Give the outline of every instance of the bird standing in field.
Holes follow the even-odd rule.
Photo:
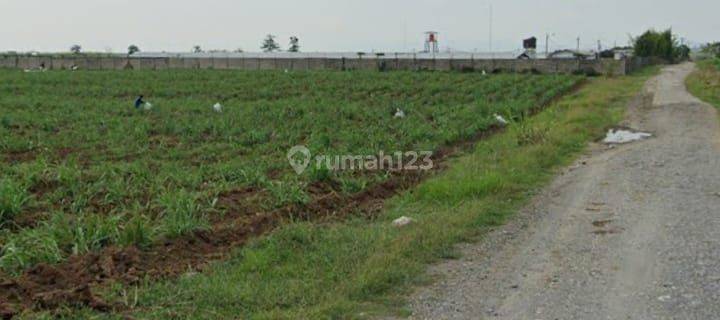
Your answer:
[[[219,102],[217,103],[213,106],[213,110],[218,113],[222,113],[223,109],[223,107]]]
[[[405,118],[405,112],[398,108],[397,107],[396,112],[394,116],[396,118]]]

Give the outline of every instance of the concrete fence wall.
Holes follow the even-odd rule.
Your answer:
[[[192,58],[172,57],[168,58],[130,57],[57,56],[24,56],[0,55],[0,68],[36,69],[43,65],[48,69],[66,69],[77,68],[83,70],[122,70],[126,69],[147,70],[185,69],[278,70],[378,70],[382,71],[401,70],[468,71],[506,72],[563,73],[589,73],[609,75],[625,75],[649,63],[641,59],[611,60],[613,59],[585,60],[539,59],[535,60],[499,59],[492,60],[456,59],[373,58]]]

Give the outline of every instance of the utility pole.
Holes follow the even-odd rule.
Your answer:
[[[549,55],[549,43],[550,35],[546,33],[546,49],[545,51],[546,59]]]
[[[579,36],[577,39],[577,47],[576,51],[579,52],[580,52],[580,47],[581,39]]]

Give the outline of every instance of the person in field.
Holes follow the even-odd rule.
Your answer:
[[[134,104],[136,109],[140,109],[145,103],[145,101],[143,101],[144,96],[142,95],[141,95],[135,100],[135,104]]]

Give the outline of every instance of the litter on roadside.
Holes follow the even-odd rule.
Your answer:
[[[405,216],[402,217],[397,219],[393,221],[393,226],[398,228],[407,226],[413,223],[414,221],[413,219]]]
[[[497,114],[494,115],[498,123],[504,126],[508,125],[509,122],[503,117]]]
[[[638,132],[627,129],[611,129],[607,134],[603,142],[607,144],[623,144],[646,139],[652,137],[651,133]]]

